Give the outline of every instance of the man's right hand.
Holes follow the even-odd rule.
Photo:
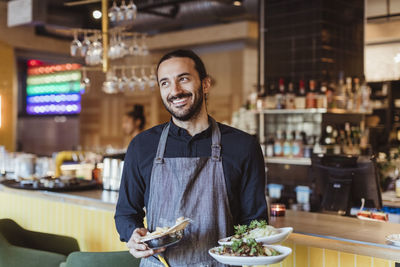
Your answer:
[[[129,249],[129,251],[134,257],[139,258],[146,258],[158,253],[165,251],[165,248],[161,248],[156,250],[151,249],[144,243],[140,241],[141,236],[145,236],[148,231],[146,228],[136,228],[133,232],[131,237],[129,241],[127,242],[127,246]]]

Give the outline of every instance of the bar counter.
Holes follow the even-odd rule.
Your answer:
[[[281,217],[271,217],[270,223],[276,227],[284,227],[291,226],[295,230],[288,240],[303,245],[341,251],[343,252],[374,257],[396,261],[400,262],[400,247],[393,246],[386,243],[385,236],[396,233],[400,233],[400,225],[387,222],[380,222],[366,221],[355,218],[326,214],[287,210],[285,216]]]
[[[376,222],[362,221],[358,219],[340,216],[287,210],[285,217],[271,217],[271,224],[277,227],[291,226],[295,230],[283,244],[292,247],[293,253],[283,262],[272,266],[297,266],[333,266],[348,267],[378,266],[395,267],[395,261],[400,262],[400,248],[385,244],[385,236],[394,233],[400,233],[400,225],[386,222]],[[120,242],[115,227],[113,217],[117,196],[116,192],[97,190],[74,192],[57,192],[37,191],[13,189],[0,185],[0,218],[12,218],[25,228],[33,230],[73,236],[78,240],[82,251],[105,251],[126,250],[125,244]]]

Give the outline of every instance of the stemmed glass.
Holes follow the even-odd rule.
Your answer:
[[[117,13],[117,21],[121,21],[125,20],[126,13],[127,11],[127,7],[125,3],[125,0],[122,0],[121,4]]]
[[[100,42],[98,34],[96,32],[95,37],[95,41],[91,43],[86,54],[85,60],[86,64],[91,65],[96,65],[101,63],[102,59],[102,54],[103,48],[101,42]]]
[[[153,92],[156,87],[158,83],[157,78],[157,76],[155,74],[155,68],[151,68],[150,72],[151,72],[149,76],[148,85],[151,89]]]
[[[125,56],[129,53],[129,49],[126,45],[126,44],[122,38],[123,37],[121,31],[117,36],[117,44],[119,45],[118,54],[118,58],[121,58]]]
[[[120,10],[117,5],[115,0],[113,2],[113,3],[112,7],[109,9],[108,14],[110,22],[116,22],[117,20],[118,15]]]
[[[144,33],[141,37],[141,41],[140,54],[143,56],[147,56],[149,54],[149,50],[147,46],[145,41],[146,37],[146,36]]]
[[[74,38],[72,42],[71,41],[70,50],[70,55],[74,57],[78,55],[79,50],[81,49],[82,45],[78,38],[78,32],[76,29],[74,32]]]
[[[148,83],[149,79],[146,75],[144,66],[142,69],[141,67],[141,77],[139,79],[139,86],[140,90],[144,91],[146,87],[146,86]]]
[[[137,13],[137,7],[133,2],[133,0],[130,0],[130,1],[125,12],[125,19],[128,20],[133,20],[131,21],[135,20]]]
[[[114,59],[117,58],[118,48],[117,40],[116,37],[116,33],[113,33],[110,40],[110,46],[108,52],[108,56],[110,59]]]
[[[139,55],[141,49],[137,42],[137,36],[135,33],[133,37],[133,42],[131,46],[129,47],[129,51],[130,55],[136,56]]]
[[[132,67],[131,70],[131,76],[128,83],[128,87],[131,92],[135,91],[135,90],[139,85],[139,81],[140,81],[138,77],[136,75],[135,71],[135,67]]]
[[[127,88],[129,83],[129,79],[127,78],[126,73],[125,67],[122,67],[121,72],[121,76],[118,81],[118,87],[120,92],[124,92],[126,88]]]
[[[117,87],[118,83],[118,79],[115,74],[115,70],[113,68],[106,73],[106,79],[103,84],[102,89],[105,93],[109,94],[113,94],[118,92],[118,88]]]
[[[81,57],[85,57],[89,47],[91,43],[87,36],[87,31],[85,31],[84,34],[84,39],[81,44],[81,50],[80,48]]]
[[[82,79],[80,87],[81,87],[81,92],[79,93],[83,94],[88,93],[90,88],[91,82],[89,78],[87,76],[87,72],[85,68],[83,68],[82,73]]]

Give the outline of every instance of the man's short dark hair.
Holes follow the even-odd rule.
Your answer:
[[[180,49],[169,52],[162,57],[158,63],[156,71],[158,76],[158,70],[161,63],[169,59],[178,57],[179,58],[189,58],[193,60],[195,64],[195,68],[198,73],[201,82],[202,80],[208,76],[203,62],[199,56],[191,50]]]

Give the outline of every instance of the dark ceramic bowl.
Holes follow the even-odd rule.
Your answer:
[[[166,235],[153,239],[146,241],[143,242],[148,245],[148,247],[152,249],[156,249],[173,245],[179,242],[183,237],[183,230],[179,231]]]

